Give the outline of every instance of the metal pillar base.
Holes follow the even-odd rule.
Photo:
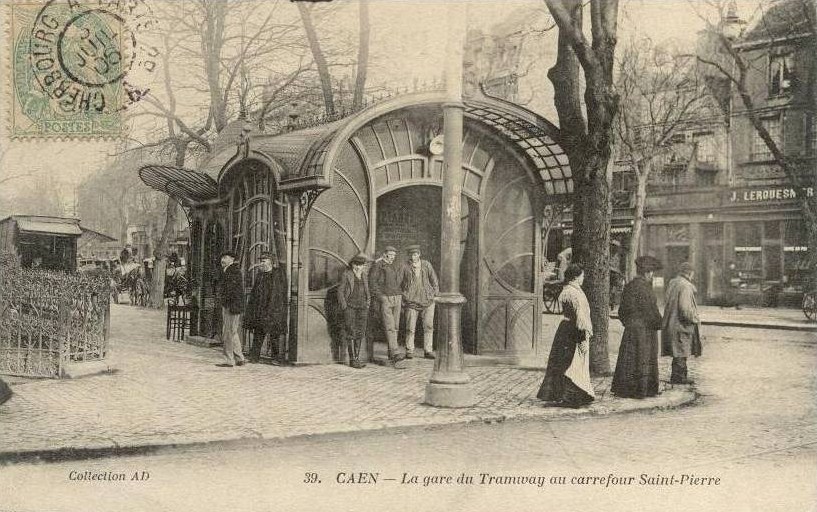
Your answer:
[[[461,307],[466,300],[460,293],[440,293],[435,300],[441,312],[442,330],[445,334],[445,341],[438,348],[434,371],[427,385],[424,403],[437,407],[461,408],[474,405],[476,399],[469,375],[463,370],[464,364],[460,338],[460,327]]]
[[[476,400],[475,394],[470,382],[462,384],[446,384],[431,382],[426,385],[425,399],[424,403],[436,407],[459,408],[469,407],[474,405]]]

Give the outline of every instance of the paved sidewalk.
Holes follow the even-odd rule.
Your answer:
[[[221,369],[213,365],[221,360],[219,349],[198,347],[164,340],[164,312],[125,306],[112,306],[112,359],[117,372],[71,380],[10,379],[16,395],[0,409],[0,462],[59,455],[78,456],[77,452],[138,451],[142,448],[231,441],[276,439],[297,436],[473,422],[491,422],[514,418],[557,419],[645,409],[675,407],[694,400],[694,392],[686,386],[665,385],[661,396],[643,400],[626,400],[609,395],[609,379],[596,380],[597,400],[589,409],[579,410],[545,407],[535,397],[543,372],[503,366],[468,367],[477,396],[476,406],[463,409],[443,409],[422,405],[424,389],[432,369],[432,361],[414,359],[404,371],[371,364],[360,371],[341,365],[282,367],[263,364]],[[661,376],[668,375],[667,358],[661,358]]]
[[[777,329],[812,332],[817,332],[817,322],[809,321],[801,309],[787,308],[742,307],[738,309],[732,308],[723,308],[716,306],[698,306],[702,324],[724,326],[769,329]],[[613,312],[610,318],[617,318],[617,312]]]

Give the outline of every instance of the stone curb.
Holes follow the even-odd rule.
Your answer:
[[[626,400],[627,407],[609,407],[609,401],[600,401],[585,409],[566,409],[551,407],[542,407],[530,411],[506,413],[492,412],[482,413],[479,408],[462,417],[441,419],[437,418],[422,419],[412,418],[382,421],[360,426],[348,424],[313,428],[294,433],[283,433],[279,430],[260,432],[248,430],[233,433],[227,437],[215,437],[208,433],[190,433],[179,436],[185,438],[178,441],[150,442],[128,444],[124,438],[121,443],[112,438],[104,438],[93,444],[79,447],[63,447],[39,450],[13,451],[0,451],[0,467],[14,463],[59,462],[119,456],[147,455],[170,450],[178,450],[219,447],[238,447],[272,445],[285,440],[314,439],[318,437],[347,436],[376,432],[407,431],[458,425],[502,423],[508,421],[523,421],[540,420],[551,421],[600,418],[615,414],[619,414],[669,410],[694,404],[699,395],[693,386],[682,389],[671,388],[663,392],[663,396],[657,404],[652,400]]]
[[[801,332],[817,332],[817,324],[812,325],[806,324],[773,324],[753,323],[734,321],[725,321],[713,320],[711,321],[702,321],[702,325],[724,326],[728,327],[747,328],[778,330],[798,331]]]
[[[817,323],[810,324],[805,322],[801,323],[787,323],[783,324],[779,323],[747,322],[739,320],[708,320],[704,319],[700,321],[702,325],[708,325],[730,327],[760,329],[798,331],[801,332],[817,332]],[[611,314],[610,319],[618,320],[618,314]]]

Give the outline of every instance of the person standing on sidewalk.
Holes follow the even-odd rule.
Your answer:
[[[245,362],[240,335],[241,323],[241,315],[243,308],[243,279],[241,271],[236,261],[236,254],[231,251],[225,251],[222,255],[220,260],[223,271],[223,285],[221,302],[222,310],[222,334],[223,350],[226,361],[215,366],[223,367],[243,366]]]
[[[344,317],[344,339],[349,355],[349,366],[359,369],[367,366],[359,360],[360,350],[362,341],[366,334],[370,296],[368,277],[364,270],[367,259],[364,255],[357,255],[350,262],[349,267],[342,275],[338,296],[339,305]]]
[[[404,265],[402,272],[402,280],[401,284],[403,300],[406,308],[406,357],[410,359],[414,357],[416,324],[419,315],[422,319],[424,335],[423,339],[424,357],[428,359],[434,359],[433,342],[434,326],[435,298],[439,291],[439,284],[437,276],[430,262],[421,258],[420,245],[410,245],[405,249],[410,259]]]
[[[537,394],[540,400],[555,402],[559,406],[578,408],[590,404],[595,398],[589,371],[589,342],[593,332],[588,301],[581,287],[584,280],[584,270],[579,264],[569,264],[564,273],[565,285],[558,299],[562,307],[564,318],[557,329],[549,356],[544,379]]]
[[[684,262],[679,267],[678,275],[670,281],[666,293],[665,308],[662,327],[662,356],[672,356],[672,371],[670,382],[674,384],[691,384],[695,382],[688,378],[687,359],[690,355],[700,356],[702,352],[702,346],[700,336],[700,322],[695,295],[696,289],[692,281],[694,276],[694,270],[691,264]]]
[[[624,287],[618,313],[619,318],[623,325],[624,329],[611,388],[611,392],[616,396],[628,398],[643,398],[659,395],[658,347],[657,331],[662,327],[662,317],[657,305],[657,300],[652,287],[652,280],[654,273],[662,268],[661,262],[651,256],[640,256],[636,261],[637,276]]]
[[[279,362],[279,339],[284,330],[286,306],[286,278],[283,273],[283,269],[274,261],[271,253],[265,252],[260,254],[261,272],[257,274],[255,282],[251,291],[243,321],[243,327],[253,331],[253,341],[249,357],[250,363],[258,363],[265,338],[269,334],[269,344],[274,365]]]
[[[382,258],[375,263],[370,270],[369,279],[372,294],[377,300],[381,315],[381,319],[386,335],[388,347],[388,357],[391,364],[399,362],[406,357],[398,352],[398,329],[402,307],[401,270],[394,264],[397,251],[393,246],[387,246],[383,252]]]

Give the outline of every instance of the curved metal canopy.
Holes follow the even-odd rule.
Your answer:
[[[205,174],[187,169],[161,165],[148,165],[139,169],[139,176],[145,184],[176,199],[184,206],[188,206],[209,200],[218,199],[218,187],[216,181]]]
[[[220,182],[231,168],[243,159],[258,159],[277,167],[278,189],[282,191],[295,191],[313,188],[327,188],[332,186],[334,161],[344,143],[366,124],[384,115],[405,108],[445,104],[447,99],[444,93],[436,91],[407,94],[374,105],[340,120],[274,135],[250,135],[243,150],[227,148],[217,153],[202,166],[203,173],[164,166],[148,166],[139,171],[143,181],[152,187],[179,198],[188,204],[216,198],[218,193],[216,179]],[[510,141],[536,171],[546,194],[552,196],[571,194],[573,190],[572,175],[567,156],[558,142],[558,128],[544,118],[520,106],[498,99],[483,96],[463,98],[464,115],[468,118],[476,120],[499,133],[502,137]]]

